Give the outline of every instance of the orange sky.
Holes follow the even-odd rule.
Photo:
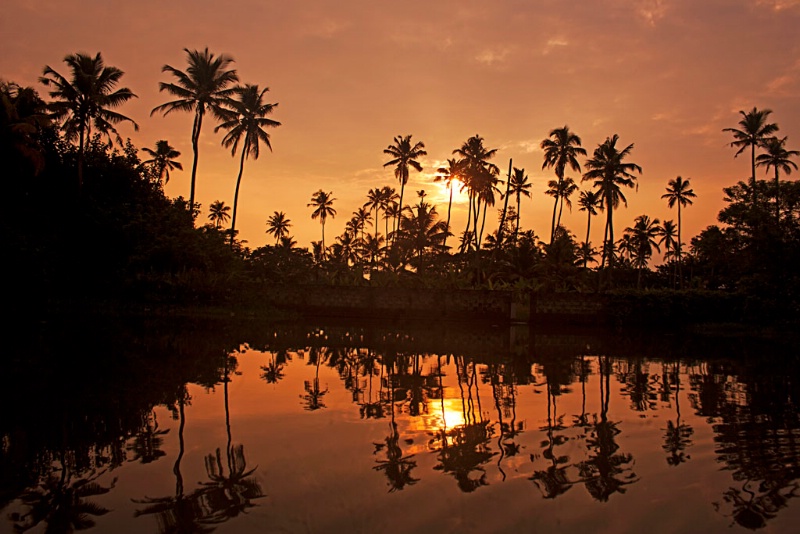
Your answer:
[[[749,177],[749,157],[734,158],[729,135],[720,130],[737,125],[739,109],[770,108],[789,149],[800,149],[800,0],[554,0],[448,1],[318,0],[300,1],[232,0],[224,10],[218,1],[135,2],[28,0],[5,4],[0,22],[0,78],[44,89],[37,81],[45,64],[65,74],[64,55],[75,52],[102,53],[107,63],[126,71],[122,81],[139,96],[120,110],[140,124],[140,132],[122,124],[120,133],[142,148],[165,138],[181,152],[185,171],[175,173],[165,189],[169,197],[189,196],[191,115],[149,116],[150,110],[169,98],[158,90],[158,82],[172,80],[160,70],[164,64],[185,69],[184,47],[232,55],[242,81],[270,87],[269,101],[280,104],[272,117],[283,125],[271,131],[273,150],[247,162],[240,195],[237,227],[251,248],[273,242],[265,232],[267,218],[276,210],[287,212],[300,247],[320,238],[320,224],[310,219],[309,197],[320,188],[333,193],[338,216],[326,225],[326,243],[332,243],[370,188],[397,184],[383,151],[396,135],[412,135],[427,146],[423,174],[413,174],[406,188],[406,200],[415,201],[417,189],[426,189],[444,217],[447,209],[445,192],[430,181],[437,167],[470,136],[480,134],[488,147],[500,149],[494,162],[506,173],[509,159],[526,169],[534,185],[533,200],[523,200],[521,225],[548,239],[552,202],[543,193],[553,171],[543,171],[539,144],[551,129],[566,124],[580,136],[589,153],[608,136],[619,133],[621,145],[636,144],[630,160],[644,167],[638,191],[625,192],[629,203],[614,215],[617,235],[641,213],[662,219],[676,217],[660,197],[669,179],[688,176],[699,198],[684,213],[684,242],[715,220],[723,204],[722,188]],[[221,137],[208,122],[202,132],[197,187],[203,225],[214,199],[232,205],[238,161],[220,146]],[[587,219],[576,208],[564,214],[564,223],[583,241]],[[464,202],[454,206],[453,231],[459,234],[465,222]],[[592,243],[601,242],[602,224],[593,221]]]

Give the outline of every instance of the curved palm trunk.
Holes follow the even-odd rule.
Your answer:
[[[485,226],[485,224],[486,214],[488,210],[488,204],[484,202],[484,206],[482,220],[481,226],[480,235],[478,239],[479,242],[482,242],[482,237],[484,232]]]
[[[520,209],[520,203],[521,199],[520,197],[520,193],[518,192],[516,196],[517,204],[517,218],[514,237],[514,242],[516,245],[517,239],[518,241],[518,236],[520,225],[521,216]]]
[[[246,156],[248,152],[248,146],[243,146],[240,162],[240,166],[236,184],[233,207],[231,228],[230,245],[233,246],[234,242],[235,230],[238,202],[238,198],[241,180],[243,173],[243,168]]]
[[[402,216],[403,201],[405,182],[401,180],[401,191],[399,201],[398,211],[395,218],[393,229],[392,244],[394,244],[395,237],[397,232],[399,228],[399,223]]]
[[[559,204],[559,208],[558,215],[556,223],[556,227],[560,226],[560,221],[562,216],[563,208],[564,197],[560,194],[558,200]]]
[[[194,219],[195,185],[196,183],[196,174],[199,151],[199,139],[203,116],[204,112],[202,108],[198,108],[193,127],[192,139],[193,157],[192,173],[191,178],[190,190],[189,209],[190,213]]]
[[[613,249],[614,243],[613,220],[613,207],[611,203],[610,199],[608,199],[607,206],[607,216],[608,248],[607,256],[608,266],[612,267],[614,263],[614,258]]]
[[[467,223],[466,221],[465,235],[465,237],[470,230],[474,199],[471,192],[469,195],[468,216]]]
[[[554,206],[553,213],[551,225],[551,237],[550,241],[551,245],[554,237],[555,226],[556,222],[556,215],[558,204],[559,197],[557,195],[555,201]]]
[[[478,218],[481,212],[481,201],[480,196],[476,195],[474,206],[473,229],[473,237],[476,246],[476,250],[480,250],[481,247],[480,240],[478,233]]]

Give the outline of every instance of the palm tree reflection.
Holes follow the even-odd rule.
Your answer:
[[[557,416],[557,390],[561,386],[551,383],[548,379],[547,390],[547,425],[544,429],[547,433],[547,440],[541,443],[544,448],[543,458],[550,460],[551,464],[543,471],[535,471],[531,478],[542,492],[544,498],[553,499],[563,494],[571,488],[574,482],[569,481],[566,470],[570,467],[568,455],[559,456],[556,451],[557,447],[567,442],[567,437],[556,432],[565,430],[563,423],[563,416]]]
[[[309,364],[316,367],[314,380],[304,380],[304,388],[305,394],[299,397],[304,400],[305,410],[310,411],[315,411],[326,407],[323,401],[324,396],[329,392],[327,387],[323,390],[320,388],[319,375],[320,364],[326,355],[325,350],[320,348],[312,347],[309,353]]]
[[[670,382],[675,383],[675,399],[676,421],[667,421],[667,427],[665,431],[663,450],[669,454],[667,458],[667,463],[672,466],[677,466],[691,458],[683,452],[692,444],[691,437],[694,431],[692,427],[681,422],[681,415],[679,399],[680,391],[680,366],[679,362],[675,362],[672,373],[664,373],[664,388],[668,394],[671,387]]]

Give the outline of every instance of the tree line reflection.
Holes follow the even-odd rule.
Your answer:
[[[688,399],[690,412],[707,419],[713,428],[717,461],[732,474],[732,483],[712,505],[732,522],[753,530],[764,526],[797,495],[800,472],[800,423],[797,404],[796,359],[778,353],[765,364],[744,355],[723,359],[669,346],[662,355],[614,350],[615,344],[600,338],[552,339],[534,334],[520,347],[488,330],[486,345],[474,341],[482,332],[467,332],[464,352],[427,352],[424,333],[347,327],[306,329],[295,325],[243,334],[239,327],[220,329],[196,324],[186,330],[148,329],[149,333],[107,330],[107,340],[75,338],[74,329],[62,331],[47,342],[53,349],[9,360],[13,376],[26,377],[34,367],[45,374],[19,381],[4,392],[1,459],[2,501],[14,530],[22,533],[44,524],[47,532],[69,532],[92,527],[108,511],[93,499],[116,488],[109,474],[125,463],[163,462],[165,440],[177,440],[178,452],[172,465],[176,490],[168,495],[134,497],[135,517],[154,516],[159,532],[211,532],[216,526],[244,514],[267,496],[258,478],[258,467],[247,464],[244,444],[235,442],[228,384],[235,379],[242,349],[260,352],[262,381],[279,385],[300,357],[315,370],[296,395],[304,411],[326,410],[331,386],[320,377],[323,369],[335,371],[362,420],[385,420],[386,436],[371,444],[375,472],[385,478],[388,493],[408,490],[429,474],[420,471],[420,454],[433,454],[433,469],[450,478],[466,494],[522,473],[545,499],[556,499],[580,487],[600,503],[622,494],[642,479],[636,472],[636,451],[621,447],[626,413],[660,414],[664,463],[678,469],[691,460],[695,429],[683,418],[681,400]],[[189,383],[222,390],[227,442],[205,454],[206,480],[186,486],[182,476]],[[519,412],[520,393],[543,395],[542,413]],[[168,405],[178,428],[164,429],[153,408]],[[581,403],[579,411],[562,407],[566,395]],[[12,404],[23,392],[34,401],[26,405]],[[419,444],[420,428],[425,428],[425,444]],[[82,356],[65,361],[62,354],[77,354]]]

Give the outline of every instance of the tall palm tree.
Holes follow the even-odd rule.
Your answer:
[[[665,220],[661,226],[659,245],[664,245],[665,249],[664,260],[672,264],[672,284],[675,288],[678,266],[678,233],[676,223],[672,220]]]
[[[364,203],[363,207],[375,212],[374,218],[375,238],[377,241],[378,233],[378,223],[379,211],[382,206],[382,190],[378,188],[373,188],[368,191],[367,198],[367,202]]]
[[[191,139],[193,151],[193,157],[189,205],[190,211],[194,213],[196,175],[199,149],[199,140],[203,119],[207,111],[222,120],[223,105],[234,93],[235,89],[229,86],[239,81],[236,70],[229,68],[234,59],[224,54],[216,56],[206,48],[202,51],[185,49],[188,65],[185,72],[168,65],[162,66],[162,71],[172,74],[177,80],[173,83],[159,82],[159,91],[165,91],[177,99],[155,107],[151,112],[151,116],[158,112],[166,116],[174,111],[195,111]]]
[[[759,110],[755,107],[748,112],[741,110],[739,112],[742,117],[738,124],[740,128],[724,128],[722,132],[730,132],[735,139],[730,145],[738,149],[734,157],[736,157],[749,147],[751,152],[751,175],[752,201],[755,206],[756,201],[755,172],[756,163],[755,150],[765,146],[767,142],[779,128],[777,124],[766,122],[773,110],[769,109]]]
[[[289,229],[292,225],[290,220],[286,216],[284,212],[275,211],[273,215],[267,220],[267,228],[266,233],[272,235],[276,238],[276,246],[285,237],[289,236]]]
[[[577,156],[586,156],[586,150],[581,147],[581,138],[569,130],[568,125],[563,127],[551,130],[547,138],[542,141],[540,146],[544,151],[544,161],[541,169],[553,167],[557,176],[559,185],[564,179],[564,175],[567,165],[574,171],[580,172],[581,168]],[[556,226],[556,210],[559,203],[559,197],[555,197],[551,229],[551,243],[554,236]]]
[[[520,210],[521,204],[521,197],[524,196],[531,198],[530,190],[532,186],[524,169],[520,169],[515,167],[509,181],[509,194],[515,195],[517,207],[516,208],[517,215],[516,224],[514,235],[514,241],[516,242],[519,231],[521,214]]]
[[[617,147],[618,135],[614,134],[595,149],[592,158],[585,163],[587,171],[583,176],[583,180],[594,180],[593,186],[597,188],[604,201],[607,219],[604,235],[604,243],[601,261],[601,268],[606,264],[613,265],[614,258],[613,251],[614,244],[613,219],[613,212],[619,205],[620,201],[627,205],[627,201],[620,187],[634,188],[637,179],[633,172],[641,174],[642,168],[637,164],[624,162],[634,147],[633,142],[620,151]]]
[[[364,239],[364,230],[367,224],[372,224],[372,216],[369,210],[364,207],[359,207],[353,214],[352,220],[354,229],[360,234],[361,241],[365,240]]]
[[[218,230],[222,225],[227,223],[230,218],[230,206],[226,206],[223,201],[218,200],[210,203],[210,212],[208,217]]]
[[[800,151],[792,150],[786,150],[785,145],[787,137],[779,138],[772,137],[768,140],[766,144],[767,153],[756,156],[756,166],[761,166],[765,167],[768,173],[770,167],[774,168],[775,178],[775,190],[776,200],[775,204],[776,218],[776,222],[780,223],[779,190],[780,186],[779,179],[779,170],[782,170],[786,175],[791,174],[792,170],[797,170],[799,166],[790,158],[800,155]]]
[[[39,80],[43,85],[54,88],[48,94],[55,100],[48,105],[54,120],[63,121],[61,125],[68,140],[78,139],[79,146],[78,159],[78,188],[82,188],[85,149],[94,128],[97,132],[105,134],[111,139],[111,133],[115,134],[117,141],[121,144],[122,140],[114,125],[127,121],[133,124],[135,130],[138,131],[138,124],[128,117],[113,110],[136,96],[128,87],[116,88],[124,72],[116,67],[106,66],[99,52],[94,57],[81,53],[67,55],[64,59],[71,73],[68,79],[46,65]]]
[[[497,149],[487,149],[484,145],[484,139],[476,134],[465,141],[460,148],[456,149],[451,152],[464,159],[463,183],[468,192],[470,208],[466,231],[469,231],[470,217],[472,218],[473,229],[471,235],[475,241],[476,249],[480,249],[480,236],[477,227],[477,220],[480,214],[481,201],[494,203],[494,190],[496,186],[499,168],[489,161],[497,154]]]
[[[388,146],[383,152],[392,158],[382,166],[395,166],[394,174],[401,184],[401,190],[399,200],[399,213],[402,213],[403,207],[403,202],[404,188],[409,178],[409,167],[410,167],[421,173],[422,165],[416,160],[426,155],[425,146],[423,142],[418,142],[412,145],[411,135],[405,136],[396,136],[394,139],[394,144]],[[398,224],[397,219],[395,224]]]
[[[579,207],[579,211],[587,211],[587,235],[585,244],[590,247],[590,236],[591,218],[593,215],[597,215],[597,208],[602,209],[602,198],[598,191],[587,190],[589,191],[581,191],[578,202]],[[584,260],[584,269],[588,265]],[[585,260],[587,259],[584,255]]]
[[[463,182],[464,162],[462,159],[451,158],[447,160],[447,166],[442,166],[437,170],[438,174],[434,179],[435,182],[443,182],[449,191],[449,197],[447,217],[446,223],[447,227],[447,231],[442,246],[446,248],[446,240],[450,232],[451,210],[453,198],[453,190],[454,182]]]
[[[215,128],[215,132],[221,129],[228,130],[222,141],[222,145],[226,148],[231,148],[231,154],[234,155],[241,141],[242,146],[239,170],[236,183],[231,224],[231,246],[234,240],[239,191],[245,160],[252,155],[253,159],[258,159],[260,152],[260,142],[262,142],[272,151],[269,134],[264,128],[281,126],[280,122],[267,118],[278,104],[272,104],[264,102],[264,96],[270,89],[259,89],[258,85],[247,84],[234,89],[238,98],[226,101],[226,108],[221,111],[224,120]]]
[[[665,194],[660,197],[667,200],[669,209],[677,204],[678,208],[678,223],[677,230],[676,257],[679,262],[682,258],[681,243],[681,208],[693,204],[692,200],[696,195],[690,185],[689,179],[684,180],[681,176],[677,176],[676,179],[670,180]]]
[[[332,206],[336,199],[332,197],[332,192],[327,193],[320,189],[312,196],[311,201],[307,206],[316,208],[315,209],[312,214],[312,220],[319,218],[322,226],[322,241],[321,243],[323,254],[326,248],[325,245],[325,235],[324,233],[325,223],[328,217],[334,218],[337,212]]]
[[[173,148],[167,140],[160,140],[156,142],[155,151],[146,147],[141,149],[152,157],[152,158],[143,162],[146,165],[151,165],[157,175],[159,180],[168,183],[170,176],[169,171],[174,169],[183,170],[182,164],[174,160],[182,154]]]
[[[395,220],[399,215],[398,205],[399,195],[393,187],[386,185],[381,190],[381,208],[384,212],[385,226],[385,234],[388,246],[389,234],[389,229],[388,224],[390,219]]]

